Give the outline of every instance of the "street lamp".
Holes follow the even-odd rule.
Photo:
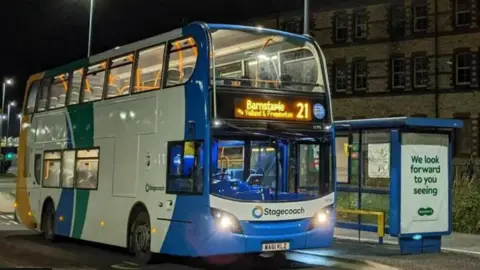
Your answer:
[[[90,0],[90,8],[89,25],[89,31],[88,48],[88,57],[92,56],[91,55],[91,44],[92,34],[93,18],[94,4],[94,0]]]
[[[9,132],[9,128],[10,114],[11,107],[15,107],[17,105],[15,101],[13,101],[8,104],[7,122],[7,129],[6,136],[8,141]]]

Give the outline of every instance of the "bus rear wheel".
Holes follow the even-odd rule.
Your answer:
[[[151,249],[151,235],[150,220],[148,214],[145,212],[140,212],[132,223],[130,227],[129,245],[129,249],[133,252],[136,258],[136,262],[140,264],[147,264],[151,261],[152,257]]]
[[[52,204],[48,203],[45,208],[45,209],[42,214],[41,227],[41,231],[42,229],[44,239],[52,243],[55,239],[55,210]]]

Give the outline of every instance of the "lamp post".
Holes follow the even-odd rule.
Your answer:
[[[13,80],[9,78],[10,79],[7,79],[3,80],[2,86],[2,115],[0,121],[0,150],[1,148],[1,141],[3,138],[3,121],[5,118],[5,114],[4,116],[5,111],[4,109],[5,101],[6,89],[8,85],[13,85]]]
[[[310,18],[309,13],[310,15],[309,8],[309,0],[304,0],[304,34],[309,34],[309,20]]]
[[[88,47],[88,57],[92,56],[91,55],[91,46],[92,34],[93,18],[94,4],[94,0],[90,0],[90,8],[89,25],[89,30]]]
[[[8,104],[7,123],[7,128],[6,137],[8,142],[9,131],[10,115],[11,107],[15,107],[17,102],[13,101]]]
[[[19,121],[19,133],[18,137],[20,138],[20,136],[22,128],[22,114],[18,114],[17,117]]]

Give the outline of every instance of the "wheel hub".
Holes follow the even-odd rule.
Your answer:
[[[146,251],[149,249],[150,237],[150,230],[148,225],[140,225],[142,226],[138,226],[135,231],[137,248],[142,251]]]

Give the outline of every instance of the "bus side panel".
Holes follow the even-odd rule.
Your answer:
[[[49,179],[50,183],[54,183],[56,187],[45,187],[37,189],[39,198],[37,219],[41,220],[43,205],[47,199],[51,199],[55,208],[56,219],[55,220],[55,230],[56,234],[64,236],[70,236],[71,226],[73,219],[72,213],[73,209],[74,190],[71,188],[62,188],[62,184],[60,174],[60,168],[54,167],[44,168],[44,155],[45,151],[60,151],[64,149],[68,149],[68,132],[67,109],[62,109],[49,112],[45,112],[40,115],[36,115],[32,124],[36,131],[36,135],[32,144],[32,157],[30,167],[33,173],[37,169],[38,182],[44,186],[43,182],[46,175],[50,175]]]
[[[130,212],[135,203],[140,203],[146,206],[151,221],[152,231],[152,248],[159,250],[167,231],[173,213],[168,200],[175,201],[176,195],[166,195],[166,170],[167,142],[183,139],[184,128],[183,124],[184,114],[184,94],[180,86],[159,91],[155,91],[103,102],[94,104],[93,124],[94,130],[94,145],[100,147],[99,176],[99,186],[98,190],[89,191],[81,239],[119,246],[126,246],[127,224]]]

